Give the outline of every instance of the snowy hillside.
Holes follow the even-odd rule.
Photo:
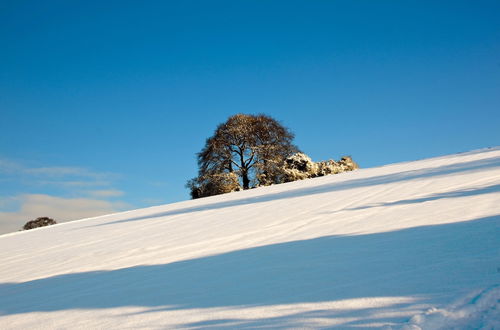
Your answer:
[[[36,329],[181,328],[317,328],[321,327],[419,329],[454,328],[500,328],[500,147],[455,155],[369,169],[105,216],[0,236],[0,328]]]

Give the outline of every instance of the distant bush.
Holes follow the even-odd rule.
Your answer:
[[[189,181],[186,186],[190,188],[191,192],[191,197],[194,199],[198,198],[211,196],[242,190],[242,188],[239,183],[238,177],[233,171],[229,173],[218,173],[203,175]]]
[[[318,167],[316,172],[317,176],[322,176],[332,174],[336,174],[348,171],[352,171],[360,168],[359,167],[358,164],[352,160],[351,156],[343,156],[340,161],[329,160],[316,163]]]
[[[27,230],[40,227],[52,225],[56,224],[57,222],[53,219],[46,217],[38,217],[37,219],[28,221],[23,227],[24,230]]]
[[[283,173],[283,182],[290,182],[304,179],[309,178],[316,176],[318,165],[312,161],[310,157],[303,153],[298,152],[285,159],[282,169]]]
[[[313,162],[310,157],[303,153],[296,153],[288,158],[286,158],[281,170],[282,174],[282,182],[290,182],[298,180],[323,176],[332,174],[336,174],[357,169],[360,167],[354,162],[350,156],[343,156],[340,161],[329,160],[318,162]]]

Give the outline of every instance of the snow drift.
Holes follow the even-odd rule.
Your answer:
[[[351,172],[88,219],[0,236],[0,328],[218,328],[360,328],[428,329],[451,328],[499,328],[500,265],[500,147],[472,152]]]

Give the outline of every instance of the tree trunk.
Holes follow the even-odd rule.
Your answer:
[[[249,189],[249,185],[250,181],[248,176],[248,172],[245,170],[243,171],[242,172],[243,188],[245,190]]]

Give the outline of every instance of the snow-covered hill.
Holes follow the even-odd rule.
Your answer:
[[[461,154],[386,166],[133,211],[94,218],[0,236],[0,328],[38,329],[53,328],[108,329],[113,328],[258,328],[384,327],[398,329],[471,328],[500,329],[500,147]]]

